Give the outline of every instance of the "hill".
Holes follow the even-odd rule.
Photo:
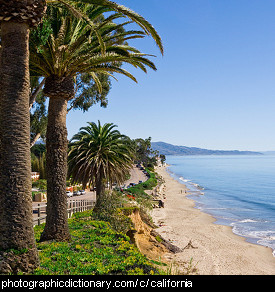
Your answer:
[[[152,142],[151,145],[153,150],[157,150],[160,154],[167,155],[177,155],[181,156],[186,155],[261,155],[264,153],[249,151],[242,151],[234,150],[230,151],[222,150],[211,150],[193,147],[179,146],[174,145],[163,142]]]

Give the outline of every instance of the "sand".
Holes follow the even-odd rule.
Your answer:
[[[173,179],[169,174],[164,166],[156,169],[165,181],[160,191],[160,195],[164,198],[164,208],[153,209],[151,214],[155,224],[160,227],[156,229],[158,233],[173,244],[184,250],[174,255],[170,254],[165,254],[165,259],[173,262],[174,270],[179,274],[183,272],[183,267],[189,266],[190,260],[193,273],[203,275],[275,275],[275,259],[270,248],[249,243],[242,237],[234,234],[231,227],[214,224],[215,219],[211,216],[202,212],[194,207],[196,203],[186,196],[188,191],[186,186]]]

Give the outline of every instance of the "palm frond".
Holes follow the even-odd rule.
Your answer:
[[[54,3],[60,3],[66,7],[76,18],[81,19],[86,21],[94,32],[97,37],[100,44],[102,53],[106,52],[105,51],[105,44],[102,39],[100,34],[98,33],[96,25],[93,22],[84,12],[79,9],[78,9],[75,7],[74,7],[73,3],[81,2],[82,5],[85,2],[79,1],[60,0],[56,0],[58,1],[49,1],[49,4]],[[70,2],[72,3],[69,3]]]
[[[99,93],[102,93],[102,85],[97,75],[93,72],[91,72],[91,77],[92,75],[93,79],[95,82],[99,91]]]
[[[138,38],[143,38],[147,32],[144,30],[126,30],[124,27],[133,21],[128,15],[133,14],[137,19],[138,15],[125,8],[122,9],[114,9],[114,5],[121,8],[112,2],[103,0],[93,0],[87,2],[68,0],[55,0],[47,2],[55,4],[50,7],[47,12],[48,18],[52,28],[52,32],[46,42],[39,50],[31,49],[30,63],[32,72],[37,75],[40,74],[45,77],[52,75],[57,75],[58,77],[69,76],[74,76],[84,73],[90,73],[100,92],[102,87],[98,78],[98,74],[103,74],[114,78],[116,73],[126,76],[135,82],[137,82],[136,78],[129,72],[120,66],[124,64],[129,64],[147,73],[147,67],[156,70],[155,64],[150,60],[150,55],[140,53],[138,49],[127,44],[126,40]],[[118,24],[114,23],[113,20],[125,18],[125,16],[131,19]],[[115,10],[116,12],[110,15],[105,18],[101,13]],[[62,9],[62,5],[68,8],[72,6],[71,13]],[[86,17],[88,17],[92,25],[87,25]],[[104,42],[104,53],[102,49],[102,42]],[[76,14],[78,18],[71,17]],[[89,3],[94,5],[84,4],[82,3]],[[126,16],[125,9],[128,11]],[[84,18],[80,19],[83,14]]]
[[[112,10],[116,11],[120,13],[121,13],[129,18],[139,25],[146,33],[146,34],[151,35],[153,39],[154,39],[162,54],[164,53],[164,50],[161,38],[157,32],[152,25],[152,24],[147,21],[147,20],[137,13],[126,7],[122,5],[120,5],[114,2],[106,0],[66,0],[68,3],[77,2],[85,3],[102,6],[105,6]]]

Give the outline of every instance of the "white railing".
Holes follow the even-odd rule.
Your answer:
[[[89,200],[69,200],[67,206],[68,218],[71,218],[74,213],[78,212],[82,212],[84,211],[93,209],[94,205],[95,205],[95,201]],[[41,204],[36,205],[38,206],[33,207],[33,224],[35,225],[39,225],[44,222],[45,222],[47,214],[46,211],[47,205],[48,204],[45,203]]]

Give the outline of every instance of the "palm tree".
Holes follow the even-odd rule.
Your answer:
[[[47,3],[59,2],[73,11],[76,16],[85,18],[92,27],[93,24],[75,8],[71,5],[76,2],[85,2],[80,0],[26,0],[22,1],[16,0],[0,0],[1,45],[0,50],[0,154],[0,267],[0,273],[15,273],[19,270],[27,271],[33,269],[39,264],[32,226],[31,179],[30,146],[29,87],[29,30],[40,22],[45,12]],[[162,52],[163,50],[160,39],[153,27],[144,19],[135,13],[113,2],[106,0],[89,0],[88,3],[103,6],[126,15],[141,26],[147,34],[152,35]]]
[[[38,48],[32,46],[30,61],[32,73],[36,73],[40,76],[46,77],[44,94],[50,98],[48,112],[48,121],[46,138],[47,152],[47,178],[48,182],[47,193],[47,214],[46,225],[41,237],[41,241],[53,239],[60,241],[65,241],[71,239],[67,223],[67,207],[66,188],[67,166],[67,133],[66,124],[67,102],[75,96],[75,77],[80,74],[90,73],[100,89],[101,85],[97,73],[111,75],[115,72],[125,75],[135,81],[135,77],[127,71],[121,67],[121,63],[127,63],[139,68],[146,72],[146,66],[156,70],[155,65],[135,48],[131,47],[124,42],[129,39],[144,37],[144,33],[140,31],[122,31],[118,29],[129,23],[114,24],[113,20],[121,17],[121,13],[115,13],[104,19],[101,14],[109,10],[88,5],[82,8],[86,15],[97,24],[97,35],[93,29],[81,20],[74,19],[69,12],[56,8],[49,9],[48,16],[52,24],[52,33],[46,44]],[[102,42],[104,42],[105,54],[101,52]]]
[[[34,1],[28,0],[26,1],[0,1],[1,42],[0,85],[0,206],[0,273],[16,273],[20,270],[27,271],[37,267],[39,262],[35,242],[33,230],[31,193],[31,169],[30,144],[29,85],[29,28],[40,22],[45,10],[45,0],[40,0]]]
[[[112,184],[116,183],[120,184],[124,182],[129,171],[133,163],[133,151],[130,146],[130,142],[128,137],[121,135],[119,131],[114,129],[117,126],[111,123],[107,123],[102,126],[98,121],[98,125],[94,123],[88,123],[88,127],[82,127],[78,133],[74,135],[69,146],[68,164],[69,168],[68,174],[74,182],[80,182],[83,186],[90,185],[96,186],[96,204],[93,212],[99,211],[103,206],[105,194],[105,187],[106,183]]]

